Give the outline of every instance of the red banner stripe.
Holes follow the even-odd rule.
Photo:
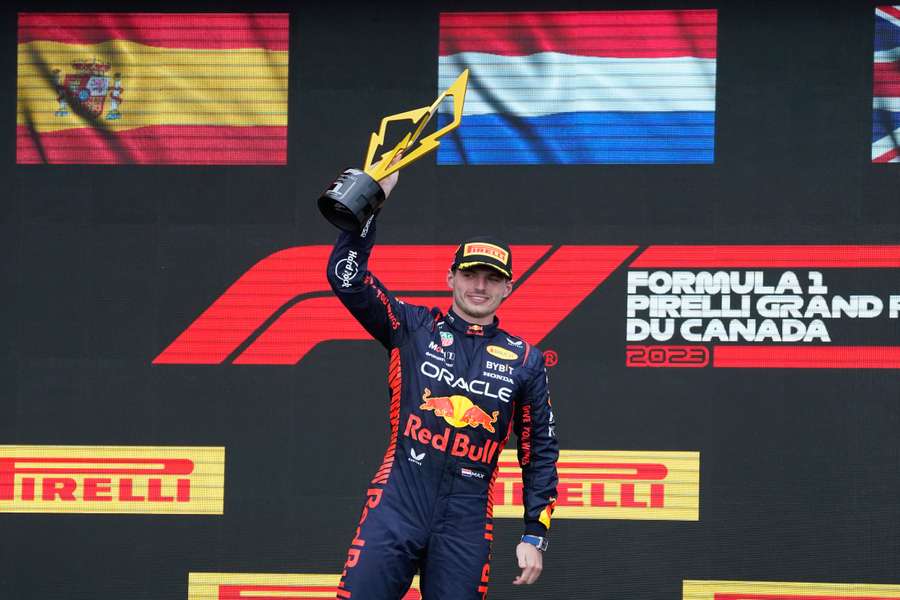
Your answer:
[[[884,13],[894,17],[900,19],[900,8],[894,6],[887,5],[883,6],[879,6],[875,8]]]
[[[808,267],[823,268],[900,268],[900,245],[739,245],[711,246],[651,246],[630,263],[629,268],[802,268]]]
[[[521,282],[515,293],[506,300],[499,310],[498,314],[504,329],[537,345],[589,295],[598,287],[636,250],[636,246],[574,246],[565,245],[552,254],[537,271]],[[541,312],[541,318],[535,318],[535,311]],[[512,250],[518,264],[517,249]]]
[[[219,585],[219,591],[218,600],[246,600],[250,598],[254,600],[310,600],[314,598],[323,598],[322,594],[329,593],[333,594],[337,591],[335,586],[271,586],[249,585]],[[270,595],[265,592],[272,592]]]
[[[900,97],[900,62],[895,62],[877,63],[874,63],[873,95],[876,97]]]
[[[714,347],[713,358],[713,367],[734,368],[806,368],[829,369],[841,368],[864,369],[900,369],[900,347],[893,346],[742,346],[720,345]]]
[[[891,149],[883,154],[873,159],[873,163],[888,163],[899,156],[900,156],[900,148],[895,147]]]
[[[106,132],[89,127],[36,134],[23,125],[17,126],[17,164],[260,164],[285,165],[287,156],[287,128],[282,126],[244,127],[218,126],[150,126],[115,132]]]
[[[555,52],[583,56],[637,58],[685,57],[716,58],[717,12],[713,10],[668,11],[541,12],[491,13],[442,13],[440,20],[440,56],[446,56],[461,52],[480,52],[511,56],[519,56],[542,52]]]
[[[289,46],[289,21],[287,13],[45,13],[20,13],[18,23],[18,40],[19,44],[39,40],[49,40],[68,44],[89,45],[115,39],[127,40],[150,46],[170,48],[220,49],[261,48],[276,51],[287,51]]]
[[[317,344],[329,340],[371,339],[369,335],[351,316],[335,296],[312,298],[294,304],[257,337],[255,341],[234,360],[234,364],[295,364]],[[377,276],[405,302],[412,305],[435,306],[443,308],[449,305],[449,297],[411,296],[400,291],[404,289],[430,289],[442,292],[446,289],[446,267],[456,247],[450,246],[414,246],[394,248],[400,252],[392,251],[383,246],[375,250],[370,261],[371,271]],[[526,272],[541,255],[548,251],[548,246],[513,246],[512,250],[516,258],[516,268]],[[509,314],[505,304],[500,310],[500,318],[506,329],[508,321],[503,314]],[[325,280],[323,263],[321,270],[317,268],[312,274]],[[331,290],[325,282],[323,289]],[[413,256],[417,257],[414,262],[410,262]],[[531,275],[526,282],[536,275]]]

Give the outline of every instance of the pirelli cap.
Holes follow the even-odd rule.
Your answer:
[[[499,272],[507,278],[512,279],[512,258],[509,246],[503,242],[491,237],[475,237],[463,241],[456,250],[455,257],[450,269],[464,269],[480,265],[492,268]]]

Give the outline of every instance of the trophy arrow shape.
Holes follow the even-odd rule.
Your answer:
[[[460,125],[467,86],[469,72],[466,68],[450,87],[439,96],[432,105],[384,117],[377,132],[372,132],[363,170],[346,169],[318,199],[318,206],[325,218],[340,229],[348,231],[361,231],[367,221],[379,210],[385,199],[384,192],[378,181],[428,154],[439,146],[439,139]],[[381,154],[379,160],[375,163],[375,153],[384,143],[386,130],[389,122],[412,121],[414,125],[413,131],[406,133],[399,143],[389,150]],[[453,120],[445,126],[420,139],[423,132],[443,101],[448,96],[453,97]]]
[[[363,170],[377,181],[421,158],[439,146],[439,138],[458,127],[461,122],[468,80],[469,70],[465,69],[450,87],[439,96],[432,105],[388,116],[383,118],[378,132],[372,132]],[[414,121],[415,130],[406,134],[394,148],[382,154],[379,161],[373,165],[376,150],[383,145],[387,124],[399,121]],[[443,101],[448,95],[453,97],[454,106],[452,122],[422,139],[415,148],[411,150]],[[402,153],[401,159],[392,165],[391,162],[398,153]]]

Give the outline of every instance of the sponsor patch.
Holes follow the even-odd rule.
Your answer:
[[[465,467],[461,467],[460,473],[463,477],[472,478],[484,479],[485,474],[482,472]]]
[[[417,464],[421,465],[422,461],[426,456],[425,452],[417,453],[414,448],[410,448],[410,454],[409,461]]]
[[[463,254],[465,258],[475,255],[487,256],[498,260],[506,266],[508,263],[509,256],[506,251],[496,245],[485,243],[470,243],[465,245]]]
[[[514,360],[518,359],[519,355],[513,352],[501,347],[493,345],[489,345],[486,349],[487,352],[493,356],[505,360]]]

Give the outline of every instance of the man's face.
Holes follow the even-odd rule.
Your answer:
[[[453,292],[453,306],[455,311],[468,320],[478,320],[491,319],[501,303],[512,291],[512,282],[497,271],[491,268],[482,266],[475,267],[448,272],[448,285]]]

